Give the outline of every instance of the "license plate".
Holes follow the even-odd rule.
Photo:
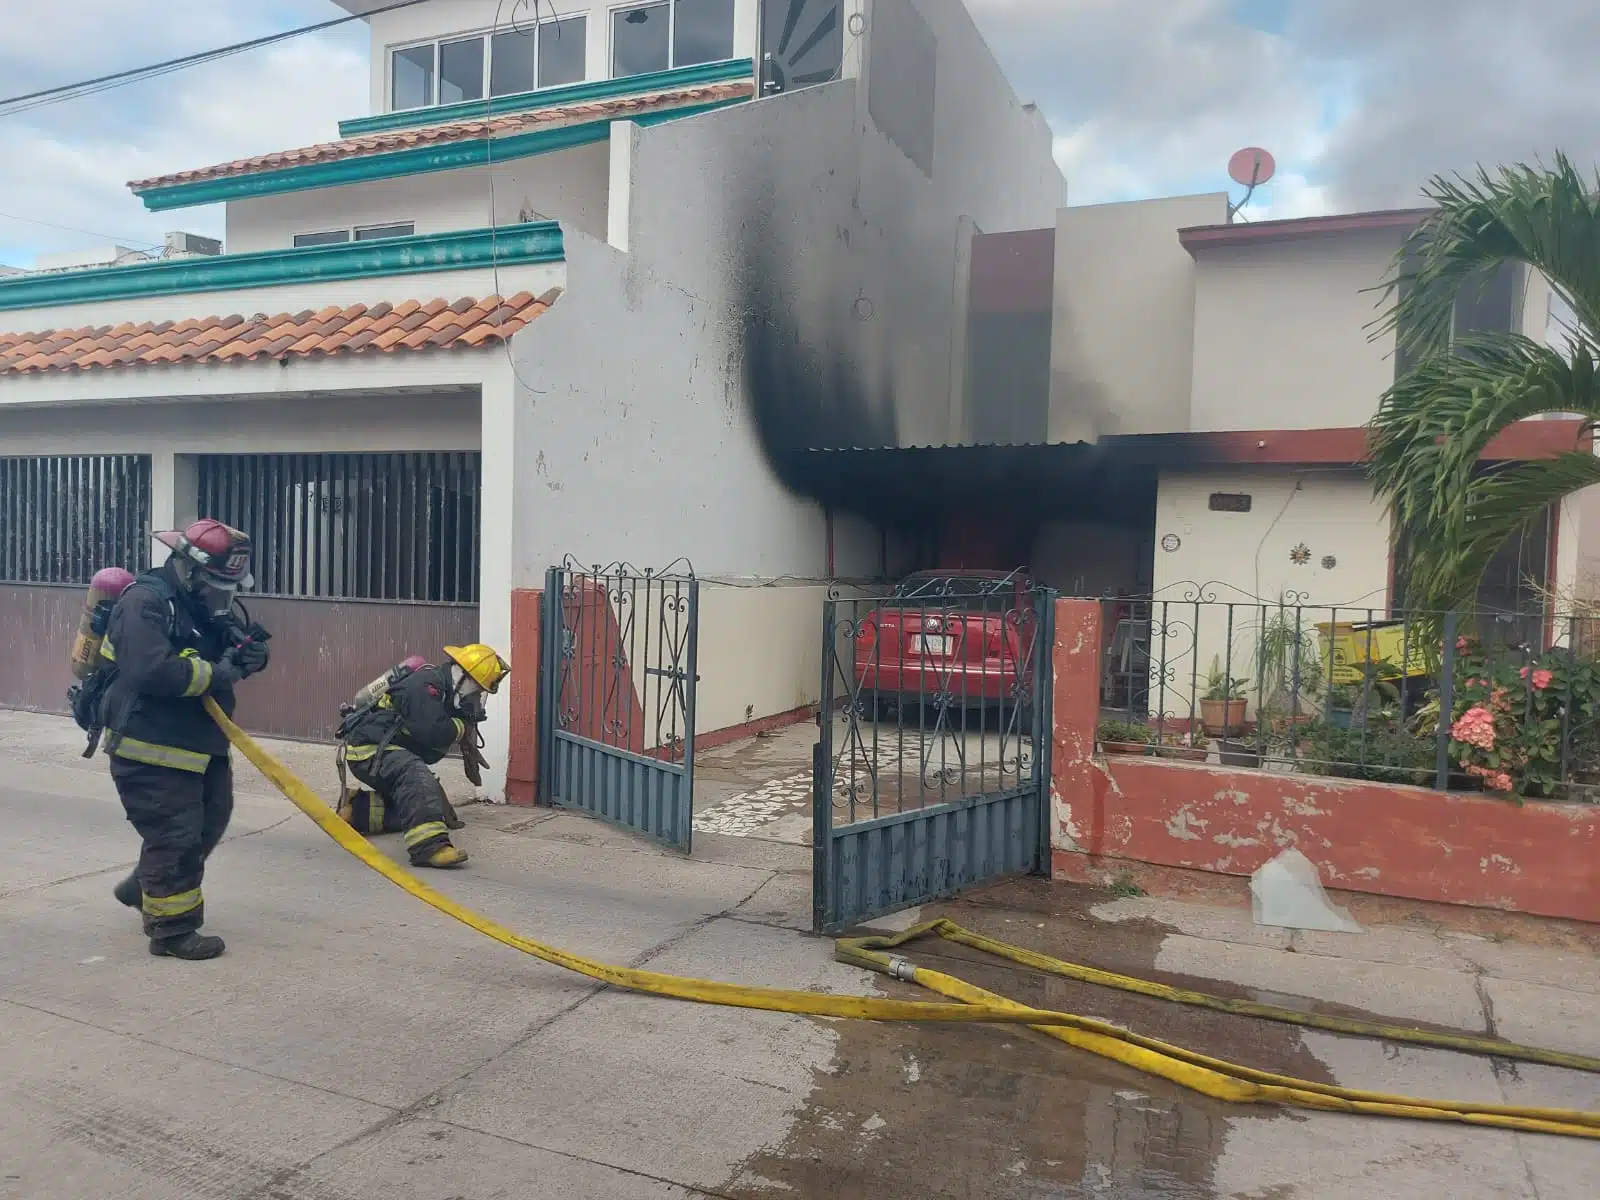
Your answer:
[[[927,654],[948,655],[954,652],[954,637],[946,635],[912,635],[911,646],[913,652]]]

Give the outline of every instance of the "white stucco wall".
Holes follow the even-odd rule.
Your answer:
[[[1196,254],[1196,300],[1191,426],[1196,431],[1346,427],[1366,424],[1393,378],[1393,335],[1369,341],[1369,325],[1382,314],[1384,298],[1379,288],[1401,243],[1401,230],[1383,230],[1303,237],[1276,242],[1200,249]]]
[[[985,231],[1036,227],[1051,222],[1066,193],[1044,120],[1016,99],[959,0],[916,0],[915,6],[938,41],[932,177],[875,128],[868,106],[869,81],[850,79],[656,127],[633,129],[629,155],[628,229],[610,236],[667,278],[714,303],[774,311],[821,370],[843,369],[864,409],[891,412],[899,444],[942,443],[963,437],[966,415],[952,408],[951,353],[964,274],[961,258],[963,218]],[[864,438],[873,432],[866,418],[840,421],[840,435]],[[871,74],[871,24],[862,40]]]
[[[828,585],[819,583],[799,583],[755,588],[703,582],[700,594],[697,657],[696,732],[713,732],[816,704],[820,698],[822,613]]]
[[[1228,665],[1230,643],[1232,675],[1251,679],[1251,712],[1255,701],[1253,652],[1265,609],[1269,617],[1280,601],[1303,606],[1303,630],[1313,639],[1317,622],[1381,620],[1387,613],[1390,523],[1360,471],[1237,468],[1193,473],[1163,472],[1159,478],[1154,551],[1155,635],[1151,654],[1159,661],[1163,651],[1160,627],[1165,620],[1167,665],[1166,711],[1187,718],[1191,683],[1197,672],[1201,691],[1214,655]],[[1249,513],[1211,512],[1208,505],[1212,492],[1248,493],[1253,499]],[[1290,551],[1302,544],[1310,554],[1306,564],[1295,564]],[[1174,534],[1181,544],[1169,552],[1161,542]],[[1228,604],[1234,605],[1231,644]],[[1332,556],[1335,566],[1325,567],[1322,559]]]
[[[603,142],[495,164],[489,167],[454,170],[235,201],[226,207],[226,248],[231,253],[292,247],[294,235],[410,221],[419,235],[518,223],[525,212],[601,237],[606,233],[610,146]]]
[[[1172,432],[1189,429],[1195,346],[1196,262],[1177,237],[1180,228],[1226,223],[1228,199],[1223,192],[1152,200],[1062,208],[1056,219],[1055,262],[1049,434],[1051,441],[1093,440],[1101,435]]]
[[[961,407],[962,389],[951,385],[954,359],[949,352],[964,316],[963,217],[979,231],[990,233],[1047,226],[1067,200],[1067,184],[1054,158],[1052,134],[1042,115],[1019,99],[975,26],[963,0],[871,0],[864,40],[865,70],[855,93],[860,141],[859,228],[852,242],[861,288],[873,305],[881,368],[893,394],[901,446],[967,441],[969,422]],[[909,7],[925,24],[937,42],[931,175],[879,129],[869,106],[874,70],[899,69],[894,46],[887,43],[885,18],[891,6]]]
[[[633,258],[578,233],[568,236],[568,260],[575,285],[549,313],[512,339],[518,387],[514,453],[515,587],[541,587],[544,570],[570,552],[589,563],[625,559],[643,567],[687,556],[700,576],[822,577],[826,550],[821,507],[786,490],[769,470],[740,390],[737,311],[703,299]]]
[[[1226,584],[1240,594],[1222,599],[1275,601],[1289,589],[1307,595],[1307,604],[1385,608],[1388,590],[1389,524],[1381,502],[1375,499],[1364,476],[1357,470],[1266,468],[1243,467],[1193,473],[1161,472],[1158,488],[1153,579],[1156,593],[1165,593],[1185,582]],[[1250,494],[1253,505],[1248,513],[1210,512],[1209,495],[1217,492]],[[1303,543],[1312,555],[1304,566],[1292,563],[1289,552]],[[1169,533],[1180,537],[1178,550],[1164,551],[1160,542]],[[1335,567],[1322,567],[1324,556],[1334,556]]]

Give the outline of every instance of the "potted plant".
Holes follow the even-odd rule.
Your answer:
[[[1303,711],[1306,699],[1316,696],[1322,688],[1323,666],[1318,642],[1312,628],[1304,624],[1298,612],[1292,614],[1286,600],[1280,596],[1278,608],[1261,623],[1256,651],[1260,676],[1267,704],[1288,714],[1288,722],[1297,725],[1309,723],[1311,716]]]
[[[1205,745],[1195,746],[1192,733],[1181,734],[1171,733],[1164,735],[1157,750],[1160,757],[1184,761],[1201,762],[1206,761],[1210,748]]]
[[[1135,722],[1108,719],[1100,722],[1097,728],[1097,736],[1105,755],[1143,756],[1148,753],[1155,736],[1146,725]]]
[[[1206,680],[1206,689],[1200,701],[1202,726],[1206,734],[1221,737],[1242,729],[1245,721],[1247,703],[1244,692],[1247,680],[1228,677],[1219,657],[1214,655]]]

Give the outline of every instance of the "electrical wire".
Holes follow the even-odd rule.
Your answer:
[[[0,219],[11,220],[105,239],[131,248],[152,249],[161,247],[162,243],[120,237],[78,227],[47,221],[6,212],[0,212]]]
[[[483,98],[485,162],[489,202],[488,211],[491,240],[491,269],[494,293],[503,300],[497,311],[501,313],[497,324],[501,326],[500,342],[516,383],[531,393],[542,395],[547,391],[532,385],[520,372],[511,349],[511,339],[504,334],[504,292],[501,285],[498,255],[498,231],[497,196],[494,173],[492,118],[492,97],[487,92]],[[512,0],[509,29],[521,36],[530,36],[530,31],[518,23],[517,10],[531,7],[533,12],[532,34],[541,35],[540,0]],[[506,0],[498,0],[489,44],[507,28],[502,21]],[[545,0],[550,10],[550,24],[555,27],[559,38],[559,20],[553,6],[553,0]]]
[[[72,83],[0,99],[0,116],[15,115],[154,78],[304,35],[319,32],[353,22],[425,3],[429,0],[394,0],[361,14],[351,14],[232,44]]]

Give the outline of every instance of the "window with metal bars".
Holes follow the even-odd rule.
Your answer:
[[[148,455],[0,457],[0,583],[86,584],[97,570],[109,566],[122,566],[136,573],[148,569],[150,555],[151,461]]]
[[[249,533],[255,546],[255,591],[274,595],[476,604],[479,597],[481,455],[475,451],[341,454],[210,455],[198,459],[199,511]]]

